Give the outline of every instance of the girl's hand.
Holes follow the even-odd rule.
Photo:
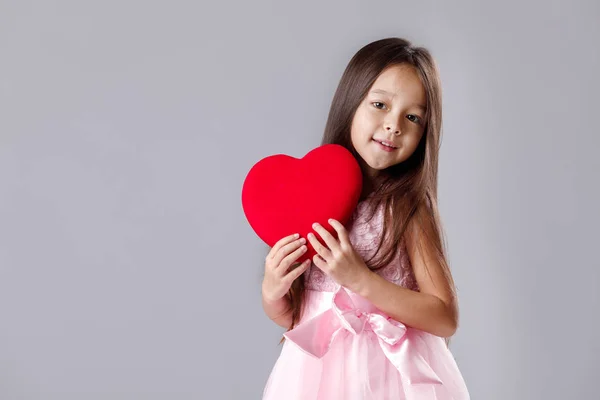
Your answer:
[[[334,238],[327,230],[317,223],[313,224],[313,228],[321,237],[324,241],[327,247],[323,246],[317,238],[311,233],[308,234],[308,239],[317,253],[313,259],[314,264],[338,283],[354,292],[358,291],[360,286],[371,272],[362,258],[353,247],[349,239],[347,231],[343,224],[331,218],[328,223],[337,231],[338,235],[339,241]]]
[[[290,266],[306,251],[305,238],[296,238],[294,234],[280,239],[272,248],[265,260],[265,273],[262,286],[262,293],[265,300],[273,302],[278,300],[288,293],[293,281],[301,275],[310,265],[310,259],[306,260],[298,266],[290,271]]]

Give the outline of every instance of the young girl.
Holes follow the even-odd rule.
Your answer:
[[[328,222],[337,233],[337,239],[322,226],[313,225],[316,235],[284,237],[273,246],[266,258],[262,293],[264,311],[274,322],[287,329],[282,350],[264,389],[263,399],[272,400],[355,400],[411,399],[460,400],[469,399],[467,388],[448,345],[448,340],[456,331],[458,324],[458,305],[455,286],[449,269],[437,205],[437,175],[442,117],[441,85],[437,66],[428,50],[400,38],[388,38],[373,42],[360,49],[349,62],[334,96],[321,145],[335,143],[345,146],[355,157],[363,170],[363,192],[350,222],[345,226],[333,219]],[[299,265],[295,261],[306,251],[307,239],[319,255]]]

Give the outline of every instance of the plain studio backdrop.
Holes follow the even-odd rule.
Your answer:
[[[598,147],[600,3],[596,1],[516,2],[443,1],[215,2],[0,1],[0,396],[2,400],[258,399],[279,352],[282,330],[263,314],[260,294],[266,247],[249,226],[241,208],[241,184],[252,165],[265,156],[284,153],[298,158],[319,144],[335,88],[349,59],[363,44],[396,35],[429,48],[439,65],[443,84],[444,119],[439,178],[439,201],[460,302],[460,326],[450,345],[474,400],[598,398],[597,383],[600,377],[598,224],[600,199]]]

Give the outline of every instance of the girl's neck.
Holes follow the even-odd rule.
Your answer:
[[[364,200],[373,192],[374,188],[372,183],[370,179],[365,179],[363,183],[362,190],[360,197],[360,201]]]

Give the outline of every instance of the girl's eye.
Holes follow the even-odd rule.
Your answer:
[[[415,121],[411,120],[411,121],[416,123],[419,124],[421,123],[421,119],[418,116],[414,115],[410,114],[412,115],[409,115],[409,117],[411,116],[416,118],[417,121]]]
[[[409,117],[413,117],[417,120],[410,119],[411,121],[417,124],[421,124],[421,118],[415,115],[411,114],[410,113]],[[375,106],[376,108],[381,109],[381,108],[376,105],[381,105],[385,106],[385,104],[381,102],[372,102],[371,104]]]

